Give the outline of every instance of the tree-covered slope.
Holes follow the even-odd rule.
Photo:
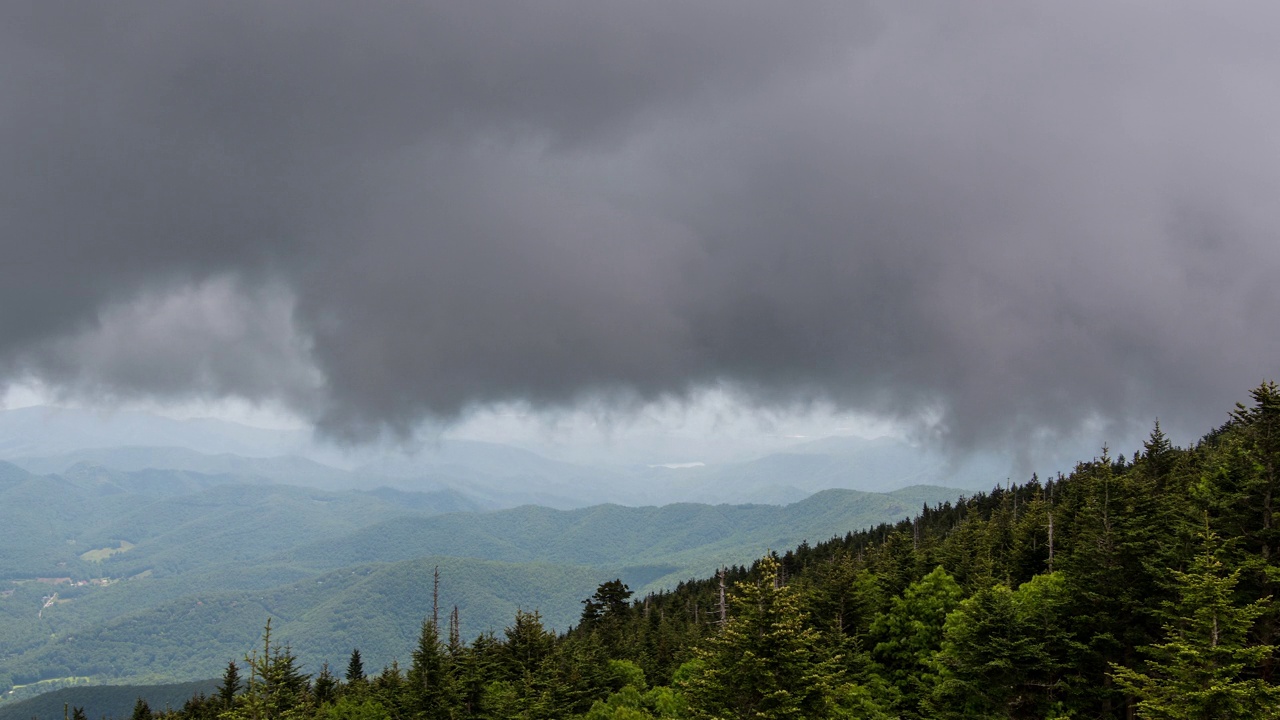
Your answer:
[[[517,562],[543,562],[616,567],[635,565],[670,566],[672,571],[653,580],[665,584],[711,571],[718,565],[746,562],[769,549],[826,539],[854,528],[909,516],[925,505],[956,498],[955,489],[920,487],[882,494],[843,490],[826,491],[788,506],[754,505],[745,506],[684,504],[637,508],[609,505],[566,511],[530,506],[486,514],[460,514],[398,518],[339,537],[327,538],[282,554],[276,560],[305,567],[328,568],[374,560],[408,559],[425,553]]]
[[[65,476],[35,476],[8,465],[0,497],[15,500],[0,506],[0,538],[17,550],[0,593],[0,684],[75,677],[156,681],[202,677],[218,669],[213,659],[240,652],[270,615],[312,666],[360,638],[371,662],[388,662],[415,633],[430,604],[426,578],[437,564],[445,579],[442,603],[458,606],[464,635],[500,630],[518,608],[540,610],[549,628],[566,629],[577,617],[583,600],[603,577],[620,578],[636,588],[669,586],[725,564],[743,563],[765,551],[912,514],[924,503],[951,496],[949,489],[917,488],[886,496],[837,490],[787,507],[678,505],[640,508],[601,506],[566,512],[528,506],[503,512],[433,515],[439,495],[392,490],[329,492],[290,486],[210,484],[185,495],[130,487],[117,472],[79,465]],[[190,479],[173,473],[176,484]]]
[[[20,684],[51,677],[82,677],[148,681],[205,677],[216,673],[225,662],[253,645],[267,617],[311,670],[316,671],[324,660],[344,657],[357,642],[371,666],[378,668],[394,659],[408,660],[405,649],[416,638],[423,618],[432,614],[433,569],[439,567],[443,580],[440,599],[445,615],[458,606],[462,632],[469,638],[486,631],[500,631],[518,609],[540,609],[549,626],[566,630],[578,617],[581,599],[589,595],[600,580],[597,568],[530,563],[516,564],[443,557],[356,566],[275,586],[228,592],[211,588],[146,605],[131,592],[146,586],[105,588],[92,599],[95,604],[142,605],[141,609],[96,624],[91,618],[99,608],[75,609],[78,601],[49,609],[43,619],[29,618],[39,635],[37,643],[13,650],[0,659],[0,675]]]

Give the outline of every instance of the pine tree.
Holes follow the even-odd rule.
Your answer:
[[[254,653],[244,658],[250,673],[241,705],[228,713],[233,716],[260,719],[280,720],[286,718],[307,716],[310,707],[309,678],[301,672],[296,657],[287,646],[283,647],[271,641],[271,622],[269,618],[264,629],[262,654]]]
[[[138,697],[132,712],[131,720],[152,720],[152,713],[150,708],[145,699]]]
[[[1166,609],[1165,642],[1142,649],[1150,659],[1145,672],[1113,665],[1115,682],[1138,697],[1139,717],[1166,720],[1197,720],[1280,717],[1280,689],[1253,675],[1261,662],[1275,651],[1274,646],[1250,644],[1249,634],[1256,620],[1267,610],[1268,601],[1260,600],[1241,606],[1232,597],[1241,573],[1239,569],[1228,571],[1219,557],[1221,545],[1216,535],[1206,528],[1201,551],[1187,572],[1173,572],[1177,587],[1177,599]]]
[[[759,562],[756,581],[736,583],[729,621],[698,652],[696,670],[684,684],[693,718],[826,718],[837,689],[844,683],[837,659],[823,653],[818,631],[810,625],[794,591],[778,583],[779,563],[770,555]]]
[[[1059,573],[1040,575],[1013,591],[1000,584],[976,593],[947,617],[942,648],[936,659],[939,679],[928,704],[930,718],[1043,718],[1050,712],[1063,685],[1062,671],[1070,665],[1068,653],[1070,643],[1064,620],[1066,587]]]
[[[1144,454],[1143,458],[1150,466],[1150,471],[1156,478],[1163,478],[1170,470],[1174,459],[1173,446],[1162,430],[1158,418],[1149,437],[1144,443]]]
[[[345,675],[346,681],[350,684],[361,683],[365,681],[366,677],[359,649],[354,649],[351,654]]]
[[[228,666],[224,672],[223,678],[221,683],[218,687],[218,696],[222,705],[223,709],[230,709],[233,705],[241,687],[237,664],[233,660],[228,662]]]
[[[337,700],[339,684],[329,669],[328,663],[324,663],[312,686],[312,694],[317,705],[331,704]]]
[[[1079,680],[1073,684],[1079,700],[1103,717],[1121,717],[1129,711],[1134,699],[1114,686],[1110,669],[1113,663],[1128,665],[1134,662],[1136,649],[1159,638],[1160,624],[1156,611],[1167,592],[1161,581],[1170,549],[1177,546],[1166,535],[1177,528],[1162,527],[1157,494],[1149,480],[1131,468],[1119,474],[1104,445],[1102,457],[1078,466],[1069,485],[1070,540],[1061,565],[1073,604],[1069,611],[1080,653],[1075,664]]]
[[[415,713],[419,718],[444,718],[451,703],[452,688],[449,670],[450,658],[445,652],[440,642],[435,619],[423,622],[417,646],[412,654],[412,663],[407,677]]]
[[[539,611],[528,612],[517,610],[514,624],[505,629],[506,642],[503,647],[504,662],[511,678],[518,678],[533,674],[545,659],[550,656],[554,646],[555,635],[544,628]]]

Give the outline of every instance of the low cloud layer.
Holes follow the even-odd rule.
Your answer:
[[[234,397],[286,404],[335,436],[359,439],[499,402],[562,408],[591,397],[635,403],[729,385],[763,406],[819,401],[929,426],[956,447],[991,447],[1072,433],[1084,423],[1148,424],[1155,415],[1176,432],[1201,433],[1260,380],[1277,375],[1280,250],[1280,45],[1271,38],[1280,10],[1265,2],[1175,8],[1137,4],[612,2],[588,0],[511,4],[123,0],[91,5],[49,2],[0,8],[0,382],[35,381],[73,395],[175,399]]]

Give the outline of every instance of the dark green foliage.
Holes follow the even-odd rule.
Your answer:
[[[995,585],[975,593],[947,617],[942,646],[934,661],[938,680],[925,704],[930,718],[994,718],[1017,717],[1040,718],[1048,716],[1065,688],[1064,672],[1070,667],[1071,643],[1066,628],[1067,591],[1060,573],[1039,575],[1013,592],[1006,585]]]
[[[629,609],[628,600],[632,597],[633,593],[628,586],[619,579],[600,584],[593,596],[583,601],[584,608],[579,625],[591,625],[598,622],[614,620],[624,617]]]
[[[313,697],[317,705],[329,704],[337,700],[339,688],[339,681],[332,674],[327,663],[325,663],[313,683],[312,688]]]
[[[365,673],[360,652],[358,649],[354,649],[351,654],[345,674],[345,678],[348,683],[357,683],[365,680]]]
[[[240,692],[241,686],[237,664],[233,660],[228,662],[222,681],[217,690],[218,697],[224,709],[230,709],[234,702],[236,695]]]
[[[416,716],[426,718],[445,718],[444,708],[452,704],[453,680],[448,667],[448,657],[439,637],[437,627],[431,621],[424,621],[417,645],[412,654],[412,664],[407,676],[410,697]]]
[[[1197,720],[1280,717],[1280,689],[1248,674],[1275,653],[1274,646],[1252,643],[1249,636],[1258,618],[1266,613],[1269,599],[1260,599],[1246,605],[1238,605],[1233,595],[1241,570],[1227,571],[1219,556],[1221,549],[1217,536],[1206,529],[1202,552],[1196,556],[1187,572],[1173,571],[1177,597],[1165,606],[1164,641],[1141,649],[1148,658],[1146,672],[1124,667],[1115,668],[1116,682],[1139,698],[1138,709],[1142,717]]]

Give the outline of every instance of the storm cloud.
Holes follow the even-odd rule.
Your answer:
[[[1272,3],[750,2],[408,2],[123,0],[110,3],[8,3],[0,17],[0,383],[34,380],[71,395],[170,399],[231,397],[285,403],[332,435],[358,439],[506,401],[561,408],[606,396],[628,403],[682,397],[708,386],[730,386],[765,407],[816,400],[930,427],[959,448],[1066,435],[1088,422],[1148,424],[1156,414],[1174,431],[1203,432],[1262,378],[1277,376],[1280,249],[1280,9]]]

